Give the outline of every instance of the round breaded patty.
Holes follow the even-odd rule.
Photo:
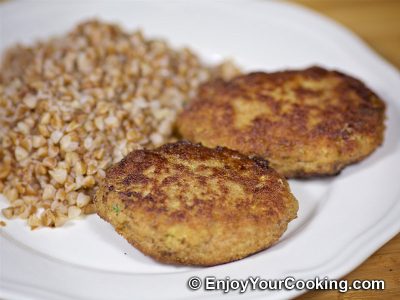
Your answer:
[[[201,88],[197,98],[189,104],[178,118],[177,124],[180,134],[186,139],[211,147],[224,146],[248,155],[257,155],[269,160],[271,166],[286,177],[305,177],[319,175],[330,175],[338,173],[345,166],[363,159],[376,149],[382,143],[384,134],[385,104],[359,80],[336,71],[328,71],[316,66],[305,70],[270,73],[252,73],[240,76],[228,82],[220,80],[208,83]]]
[[[298,202],[291,193],[287,181],[269,166],[265,160],[255,158],[251,159],[237,152],[220,147],[213,149],[187,142],[172,143],[153,150],[138,150],[132,152],[120,162],[108,169],[104,182],[96,194],[95,203],[99,216],[113,225],[118,233],[125,237],[127,241],[144,253],[162,262],[168,263],[206,266],[219,264],[237,260],[264,249],[276,242],[286,229],[289,222],[297,216]]]

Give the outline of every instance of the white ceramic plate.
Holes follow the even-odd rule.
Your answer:
[[[305,279],[317,276],[339,278],[352,270],[397,233],[400,228],[400,155],[399,146],[400,76],[396,70],[368,48],[356,37],[343,28],[320,16],[299,7],[280,2],[252,1],[163,1],[130,2],[124,1],[38,1],[30,2],[12,1],[0,5],[1,34],[1,49],[15,42],[29,43],[38,38],[43,38],[70,30],[78,21],[94,16],[120,23],[129,31],[141,26],[147,35],[165,37],[175,46],[188,45],[209,61],[216,61],[224,57],[232,57],[246,70],[273,70],[285,68],[300,68],[315,64],[342,70],[362,79],[386,101],[388,106],[387,132],[384,145],[362,163],[346,168],[339,176],[326,179],[299,181],[290,180],[290,184],[300,203],[299,218],[290,224],[289,229],[278,244],[267,250],[237,262],[209,268],[174,267],[160,264],[145,256],[132,247],[107,224],[95,216],[73,222],[60,229],[42,229],[31,232],[22,221],[9,221],[1,231],[1,266],[0,299],[97,299],[214,299],[222,297],[222,292],[190,291],[186,285],[187,279],[195,275],[201,277],[209,275],[242,279],[252,276],[260,276],[265,279],[284,278],[288,276]],[[302,291],[261,292],[255,291],[241,295],[241,299],[289,298]],[[235,291],[228,296],[234,300],[240,295]]]

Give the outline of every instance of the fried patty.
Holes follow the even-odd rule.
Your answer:
[[[206,84],[200,89],[198,97],[187,106],[178,118],[177,125],[179,132],[184,138],[194,142],[199,142],[208,147],[223,146],[236,150],[247,155],[256,155],[268,159],[271,166],[286,177],[304,177],[336,174],[346,166],[361,160],[370,154],[382,143],[384,134],[385,105],[383,101],[360,81],[337,71],[329,71],[316,66],[303,70],[268,73],[258,72],[240,76],[228,81],[217,80]]]
[[[172,143],[153,150],[138,150],[132,152],[120,162],[108,169],[104,182],[96,194],[95,203],[99,216],[113,225],[118,233],[139,250],[161,262],[177,264],[210,266],[237,260],[264,249],[274,244],[285,231],[289,222],[297,216],[298,202],[291,193],[287,181],[269,166],[267,161],[259,158],[251,159],[237,152],[220,147],[213,149],[187,142]]]

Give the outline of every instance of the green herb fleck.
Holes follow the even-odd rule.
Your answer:
[[[113,204],[112,209],[116,214],[118,217],[118,213],[119,214],[121,210],[119,206],[117,205],[119,204]]]

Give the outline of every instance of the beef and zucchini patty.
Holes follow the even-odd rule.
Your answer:
[[[220,147],[213,149],[187,142],[172,143],[153,150],[135,150],[120,162],[107,170],[105,179],[94,198],[98,215],[113,225],[118,233],[125,237],[127,241],[144,253],[162,262],[168,263],[206,266],[224,263],[240,259],[271,246],[285,231],[289,222],[296,217],[298,206],[297,201],[290,191],[287,181],[268,165],[268,161],[258,158],[249,158],[237,152]]]
[[[216,80],[204,85],[200,90],[196,99],[189,104],[178,118],[177,125],[179,132],[184,138],[194,142],[199,142],[208,147],[223,146],[236,150],[247,155],[256,155],[268,159],[271,166],[286,177],[305,177],[319,175],[332,175],[337,173],[347,165],[360,161],[371,153],[382,143],[384,134],[385,105],[383,101],[360,81],[337,71],[329,71],[316,66],[304,70],[269,73],[258,72],[240,76],[228,81]]]

